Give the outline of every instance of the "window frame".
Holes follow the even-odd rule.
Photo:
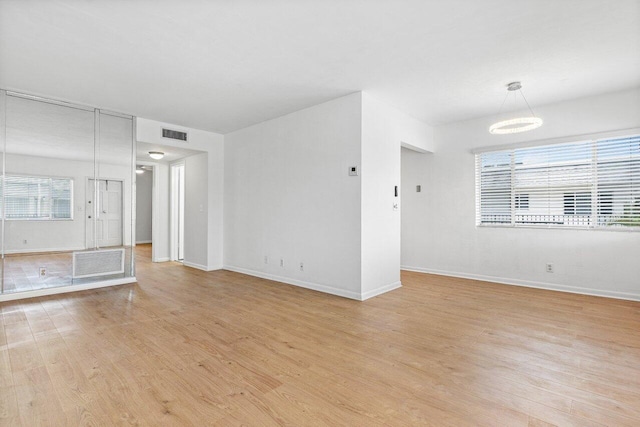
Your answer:
[[[595,151],[599,142],[614,139],[640,138],[640,128],[634,128],[625,130],[597,133],[579,136],[533,141],[497,146],[484,147],[472,150],[474,157],[475,179],[475,224],[476,228],[521,228],[571,230],[585,230],[627,232],[640,232],[640,226],[610,226],[598,224],[598,218],[601,216],[603,201],[608,205],[607,212],[612,210],[611,202],[610,189],[602,189],[598,184],[597,166],[599,160],[594,154],[590,160],[594,181],[592,187],[588,190],[592,195],[591,200],[590,215],[593,220],[593,224],[579,226],[549,223],[539,224],[517,223],[515,219],[517,214],[516,197],[518,190],[514,187],[515,175],[514,163],[515,151],[530,148],[549,147],[559,145],[584,142],[590,144]],[[480,155],[491,153],[506,153],[510,152],[511,166],[511,201],[510,222],[481,222],[482,216],[481,202],[482,198],[481,183],[482,175]],[[563,202],[565,194],[574,194],[574,206],[576,213],[579,209],[577,195],[585,190],[577,190],[568,188],[563,194]],[[599,211],[597,205],[600,200]]]
[[[30,175],[8,173],[0,176],[0,220],[11,221],[74,221],[74,215],[75,181],[73,177],[63,176],[37,175],[29,174]],[[6,218],[6,205],[5,207],[6,197],[4,185],[6,177],[45,179],[49,179],[49,217],[27,218]],[[69,197],[70,205],[70,218],[56,218],[53,214],[53,210],[52,183],[53,180],[68,180],[70,184],[70,193]]]

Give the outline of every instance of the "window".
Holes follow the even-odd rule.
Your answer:
[[[564,215],[576,215],[585,216],[591,215],[591,192],[571,192],[564,194]]]
[[[4,179],[4,184],[0,190],[4,192],[4,213],[7,220],[22,220],[26,219],[37,220],[58,220],[73,219],[72,208],[73,179],[67,178],[31,177],[6,175]],[[0,197],[0,206],[3,201]]]
[[[476,215],[478,225],[532,226],[560,227],[621,228],[640,227],[640,135],[629,137],[605,139],[481,153],[476,155],[477,192]]]
[[[604,216],[613,214],[613,191],[598,191],[598,202],[599,200],[598,209],[598,215],[602,215]]]
[[[516,194],[515,197],[515,209],[518,210],[528,210],[529,208],[529,194],[524,193],[522,194]]]

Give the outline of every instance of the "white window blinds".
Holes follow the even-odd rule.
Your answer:
[[[14,219],[49,220],[66,219],[72,219],[72,195],[73,181],[68,178],[57,178],[17,176],[5,175],[4,182],[0,182],[0,192],[4,192],[4,197],[0,199],[0,208],[3,201],[5,218],[9,220]]]
[[[482,153],[476,155],[477,198],[476,203],[476,223],[482,225],[609,228],[614,229],[640,227],[640,135],[636,136],[561,144]]]

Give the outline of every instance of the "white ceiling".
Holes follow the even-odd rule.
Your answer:
[[[0,0],[0,86],[99,106],[147,118],[224,133],[362,89],[428,123],[438,124],[496,113],[505,94],[504,84],[519,79],[532,106],[640,86],[640,0],[407,0],[369,1],[341,0],[258,1],[140,0],[127,1],[31,0]]]

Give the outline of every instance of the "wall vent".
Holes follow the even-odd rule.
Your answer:
[[[168,129],[163,128],[162,131],[162,136],[165,138],[173,139],[182,141],[187,142],[187,133],[185,132]]]
[[[124,264],[125,252],[124,248],[118,248],[116,249],[97,250],[78,252],[73,252],[73,278],[82,278],[93,277],[124,273]]]

